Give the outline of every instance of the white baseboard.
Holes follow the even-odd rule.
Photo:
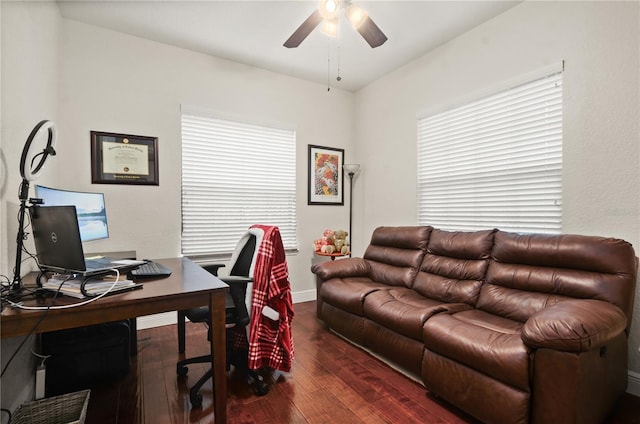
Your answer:
[[[137,318],[137,330],[140,330],[158,327],[168,325],[172,325],[177,323],[177,314],[175,311],[158,314],[140,317]]]
[[[316,299],[316,291],[314,288],[313,290],[309,290],[305,291],[292,293],[292,300],[294,304],[296,303],[300,303],[317,300]]]
[[[627,393],[640,397],[640,374],[632,371],[628,371],[628,382]]]
[[[137,320],[137,329],[139,330],[168,325],[172,325],[177,323],[177,313],[173,311],[164,313],[140,317]],[[316,289],[292,293],[293,304],[316,300]]]

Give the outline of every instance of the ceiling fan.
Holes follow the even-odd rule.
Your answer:
[[[349,0],[342,1],[338,0],[320,0],[320,5],[294,32],[284,44],[285,47],[290,48],[298,47],[305,38],[323,21],[323,26],[322,31],[331,36],[336,36],[338,27],[338,13],[341,7],[345,8],[345,13],[352,25],[362,36],[372,48],[378,47],[388,40],[386,36],[362,8],[354,4]]]

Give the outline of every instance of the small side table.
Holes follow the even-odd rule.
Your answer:
[[[332,261],[336,259],[334,258],[346,256],[351,256],[348,254],[336,253],[332,253],[330,254],[316,251],[315,253],[317,256],[321,256],[330,257],[330,258]]]

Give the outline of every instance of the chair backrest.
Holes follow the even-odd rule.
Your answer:
[[[256,248],[256,236],[250,233],[248,240],[242,248],[229,274],[235,276],[240,276],[253,277],[250,274],[250,270]]]
[[[239,243],[244,243],[231,266],[230,276],[253,278],[252,271],[252,265],[256,251],[257,237],[253,234],[249,233],[245,242],[242,238]],[[235,306],[237,317],[237,324],[245,328],[250,322],[251,301],[252,291],[252,283],[239,283],[230,283],[230,294],[233,300]]]

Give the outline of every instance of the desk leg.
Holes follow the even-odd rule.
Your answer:
[[[185,333],[186,335],[185,328],[186,330],[185,323],[186,317],[184,311],[177,311],[177,319],[178,341],[178,353],[185,353]]]
[[[210,304],[209,308],[211,315],[211,345],[214,392],[214,411],[216,424],[226,424],[227,412],[226,406],[227,400],[226,354],[225,304],[225,290],[216,290],[210,294]]]
[[[132,318],[128,320],[129,324],[130,334],[130,356],[136,356],[137,354],[137,318]]]

